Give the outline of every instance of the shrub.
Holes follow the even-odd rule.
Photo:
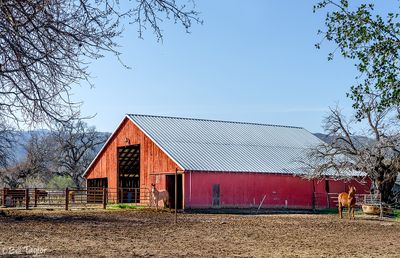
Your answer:
[[[49,181],[46,186],[48,188],[63,189],[69,187],[75,187],[75,185],[71,177],[67,176],[53,176]]]

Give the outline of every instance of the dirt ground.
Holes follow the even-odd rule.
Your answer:
[[[251,257],[325,257],[329,256],[344,257],[356,256],[354,257],[400,256],[400,222],[372,220],[360,217],[354,221],[344,220],[340,221],[336,215],[236,215],[178,214],[178,225],[173,224],[173,213],[146,210],[72,211],[36,211],[0,211],[0,256],[35,254],[42,256],[89,257],[124,257],[139,256],[170,257],[188,256],[215,257],[232,257],[236,256]]]

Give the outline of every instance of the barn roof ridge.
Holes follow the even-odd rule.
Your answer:
[[[143,114],[131,113],[126,114],[129,116],[154,117],[159,118],[176,119],[187,120],[201,121],[212,122],[229,123],[238,124],[257,125],[260,126],[279,127],[286,128],[301,129],[305,129],[305,128],[297,126],[287,125],[283,125],[264,123],[251,122],[237,121],[226,120],[216,119],[205,119],[201,118],[183,117],[173,116],[153,115]]]
[[[171,141],[166,140],[163,142],[168,142],[181,143],[186,144],[184,143],[191,144],[195,144],[214,145],[221,145],[234,146],[232,145],[238,146],[257,147],[261,147],[280,148],[301,149],[304,149],[304,147],[297,147],[281,145],[267,144],[256,144],[236,143],[224,143],[209,141],[189,141],[185,140],[181,141],[177,140]]]

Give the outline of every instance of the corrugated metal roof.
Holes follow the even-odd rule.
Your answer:
[[[151,138],[172,158],[185,170],[218,171],[243,172],[288,173],[298,174],[304,173],[298,160],[304,159],[307,149],[323,142],[305,129],[298,127],[238,122],[158,116],[131,114],[127,116]]]

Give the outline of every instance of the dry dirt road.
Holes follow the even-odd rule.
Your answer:
[[[148,210],[72,211],[35,211],[12,211],[0,212],[0,256],[20,254],[38,254],[45,257],[63,256],[68,257],[130,257],[134,256],[173,257],[187,256],[216,257],[325,257],[329,256],[342,257],[400,257],[400,222],[374,220],[359,218],[354,221],[340,220],[334,215],[226,215],[180,214],[177,226],[173,222],[173,214]]]

